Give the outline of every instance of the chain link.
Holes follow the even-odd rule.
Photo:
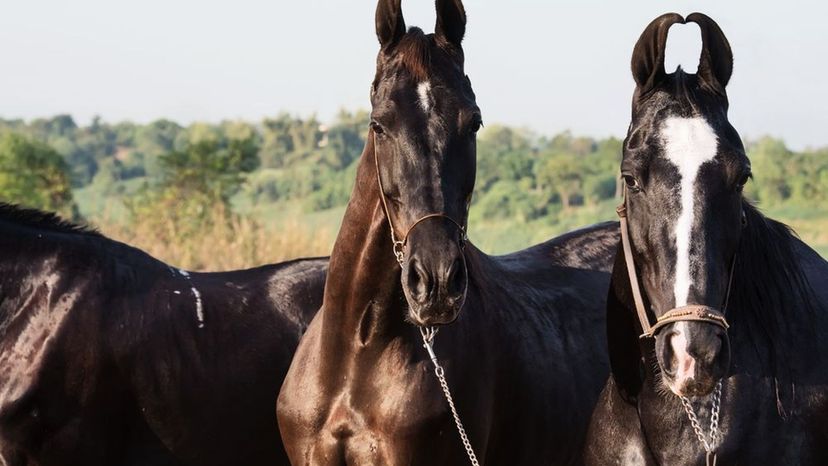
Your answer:
[[[719,415],[721,399],[722,382],[720,379],[712,395],[712,403],[710,421],[709,434],[705,434],[701,426],[689,399],[682,395],[680,399],[698,439],[708,456],[715,453],[719,442],[719,434],[718,430],[719,424]]]
[[[402,267],[404,262],[404,243],[401,241],[394,240],[393,245],[393,252],[399,265]]]
[[[477,458],[460,418],[448,385],[444,375],[444,369],[439,363],[433,348],[433,341],[438,329],[435,327],[421,327],[420,330],[423,340],[425,349],[427,350],[434,366],[434,372],[440,384],[453,416],[455,424],[468,457],[472,466],[480,466]]]

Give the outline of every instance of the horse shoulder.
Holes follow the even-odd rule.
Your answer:
[[[592,415],[584,450],[584,461],[587,466],[619,465],[630,466],[642,466],[654,464],[641,429],[636,406],[622,399],[611,376],[606,384]]]

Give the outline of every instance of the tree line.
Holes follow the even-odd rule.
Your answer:
[[[215,221],[215,207],[232,216],[234,203],[242,202],[255,205],[295,201],[311,212],[347,204],[355,173],[356,162],[363,149],[368,125],[368,113],[342,111],[328,126],[313,116],[304,118],[284,113],[258,122],[228,121],[215,124],[200,122],[185,126],[163,119],[146,124],[105,122],[97,117],[87,125],[78,125],[69,114],[28,121],[0,119],[0,200],[56,211],[71,218],[79,216],[72,192],[84,188],[108,197],[121,199],[134,220],[146,221],[161,213],[176,217],[175,228],[183,230],[203,228],[202,222]],[[522,128],[494,125],[483,130],[478,140],[478,167],[474,213],[481,218],[530,221],[550,214],[602,203],[618,197],[620,187],[617,174],[622,143],[619,139],[582,137],[566,132],[549,137]],[[766,206],[787,203],[807,204],[828,201],[828,148],[800,151],[789,150],[782,140],[766,137],[745,144],[753,165],[754,181],[747,186],[747,195]]]

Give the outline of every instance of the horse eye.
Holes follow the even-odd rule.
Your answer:
[[[478,117],[472,123],[469,129],[472,134],[476,134],[483,126],[482,118]]]
[[[373,131],[375,134],[380,135],[384,134],[384,130],[382,126],[377,122],[375,121],[371,121],[369,126]]]
[[[747,183],[752,177],[752,173],[748,172],[750,173],[745,174],[741,177],[737,183],[737,191],[741,192],[744,187]]]
[[[637,192],[641,190],[638,180],[634,177],[630,175],[622,175],[624,181],[628,189],[634,192]]]

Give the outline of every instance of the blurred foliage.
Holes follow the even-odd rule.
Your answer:
[[[192,244],[206,239],[205,232],[225,238],[228,249],[235,234],[265,236],[259,230],[301,221],[314,213],[339,212],[348,201],[368,128],[368,113],[341,111],[329,126],[312,116],[303,118],[284,113],[255,123],[236,121],[182,125],[164,119],[145,124],[104,122],[98,117],[86,126],[77,125],[68,114],[28,121],[0,119],[0,200],[22,203],[76,217],[74,194],[83,215],[103,225],[138,244]],[[622,141],[613,137],[601,139],[576,136],[566,132],[548,138],[523,128],[492,125],[482,131],[478,140],[477,182],[471,213],[472,237],[499,252],[528,245],[570,228],[614,218],[612,209],[620,194],[618,171]],[[781,140],[766,137],[745,143],[753,167],[754,181],[745,188],[748,196],[773,213],[798,212],[816,206],[828,206],[828,148],[792,152]],[[808,235],[828,247],[821,228],[801,222]],[[211,265],[196,261],[194,249],[180,253],[180,264]],[[320,244],[333,240],[332,232],[306,253],[327,252]],[[339,219],[332,215],[323,226],[325,231],[335,231]],[[826,209],[795,221],[811,222],[816,214],[823,221]],[[264,215],[266,225],[253,222],[246,214]],[[125,232],[139,230],[153,239],[146,241]],[[317,227],[305,233],[315,239]],[[230,265],[226,259],[215,266]]]
[[[0,200],[8,202],[16,202],[29,207],[50,211],[55,211],[70,219],[78,217],[77,208],[73,200],[69,176],[69,167],[62,157],[48,145],[19,134],[18,133],[0,133]]]

